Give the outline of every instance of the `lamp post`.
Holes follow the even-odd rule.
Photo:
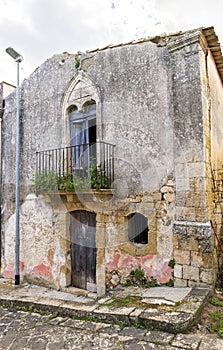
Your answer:
[[[19,64],[22,62],[23,58],[20,54],[11,47],[7,47],[6,51],[14,60],[17,64],[17,73],[16,96],[16,216],[15,239],[15,285],[19,285],[20,283],[20,237],[19,222],[20,216],[19,218],[20,196],[20,173],[19,169],[20,161],[20,97],[19,74]]]

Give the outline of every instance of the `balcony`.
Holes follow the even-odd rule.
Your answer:
[[[102,141],[91,144],[83,144],[75,146],[53,149],[36,152],[36,173],[34,183],[34,187],[37,194],[44,193],[73,192],[87,192],[93,189],[98,191],[112,188],[112,184],[114,180],[114,145]]]

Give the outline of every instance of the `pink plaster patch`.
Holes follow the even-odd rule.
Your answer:
[[[138,268],[139,268],[139,261],[138,259],[133,257],[134,256],[126,255],[122,258],[124,259],[120,259],[121,261],[119,267],[121,269],[134,270]]]
[[[6,278],[13,279],[15,274],[14,269],[14,267],[7,267],[3,272],[3,277]]]
[[[141,264],[143,265],[148,262],[148,261],[153,259],[155,255],[150,254],[145,256],[140,257]]]
[[[51,270],[49,266],[46,266],[46,265],[42,263],[43,264],[38,265],[33,268],[32,273],[33,273],[39,276],[40,277],[41,277],[52,280],[53,279],[52,276]]]
[[[15,270],[14,266],[10,267],[6,267],[4,271],[3,272],[3,277],[5,278],[14,279],[15,275]],[[24,262],[20,262],[20,272],[21,274],[24,270],[24,266],[25,266]]]
[[[20,262],[20,271],[23,272],[25,267],[25,266],[24,262]]]
[[[169,282],[172,278],[172,268],[168,266],[168,262],[164,262],[163,264],[162,260],[159,264],[158,268],[154,268],[152,265],[148,266],[142,266],[142,268],[144,271],[146,276],[150,277],[154,277],[157,281],[158,284],[164,284]]]
[[[119,253],[115,253],[113,261],[107,263],[106,266],[108,271],[110,272],[114,270],[117,270],[118,268],[119,261],[120,257],[120,254]]]
[[[144,272],[146,277],[150,279],[152,278],[156,279],[158,284],[164,284],[169,282],[172,278],[172,267],[168,266],[168,262],[165,262],[156,255],[149,254],[144,256],[138,257],[134,257],[130,255],[126,254],[122,255],[120,252],[116,252],[112,261],[108,262],[106,265],[108,272],[117,271],[121,271],[129,273],[134,270],[138,269],[142,269]]]
[[[163,284],[169,282],[172,278],[172,269],[169,265],[168,267],[168,262],[165,262],[162,268],[160,269],[158,278],[157,279],[157,280],[159,284]]]

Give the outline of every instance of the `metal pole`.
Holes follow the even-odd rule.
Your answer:
[[[17,63],[17,80],[16,101],[16,222],[15,243],[15,285],[19,285],[20,283],[20,235],[19,224],[20,218],[19,214],[20,200],[20,173],[19,169],[20,161],[20,97],[19,76],[19,65],[20,61],[19,60],[15,63]]]

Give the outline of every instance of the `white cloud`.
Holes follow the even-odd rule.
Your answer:
[[[1,35],[0,52],[0,79],[15,83],[15,64],[5,52],[5,47],[12,46],[23,54],[25,60],[22,64],[23,70],[21,76],[23,77],[29,74],[46,59],[56,53],[67,51],[73,53],[103,46],[107,44],[126,41],[140,37],[179,30],[191,29],[197,27],[214,25],[221,41],[223,44],[223,30],[221,16],[223,9],[223,0],[216,0],[212,2],[205,0],[192,1],[168,0],[64,0],[0,0],[0,31]]]

